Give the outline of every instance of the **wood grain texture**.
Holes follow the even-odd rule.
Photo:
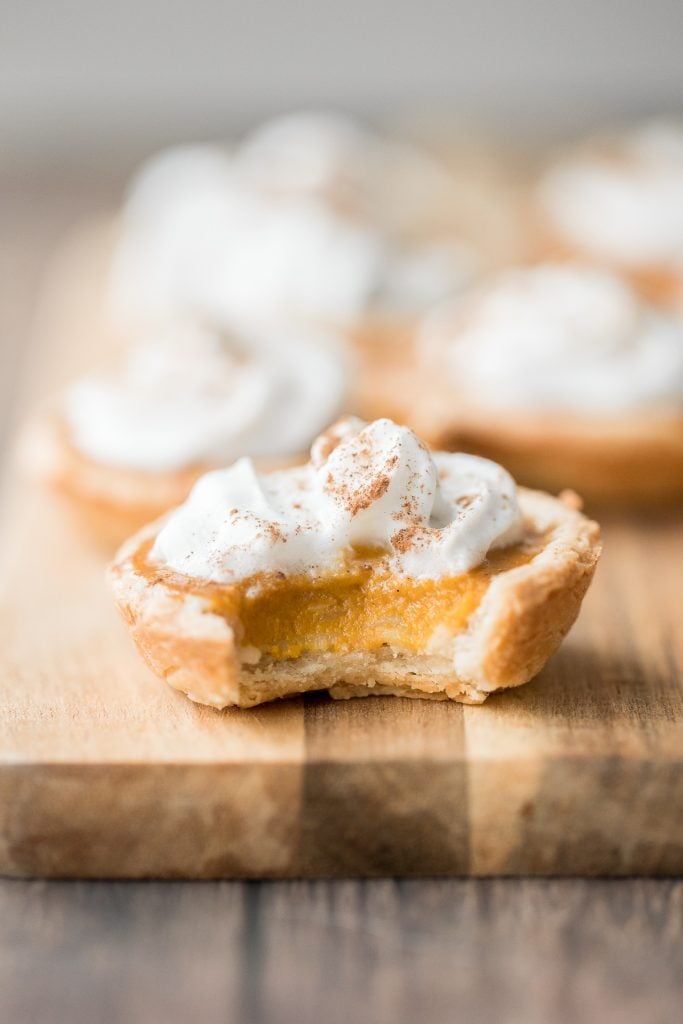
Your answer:
[[[680,629],[683,553],[683,524],[678,516],[606,520],[604,557],[577,628],[536,682],[473,707],[383,698],[337,703],[315,696],[248,711],[217,712],[193,705],[155,679],[138,659],[111,605],[102,580],[103,552],[88,539],[56,498],[14,476],[8,489],[2,532],[0,607],[0,869],[6,873],[101,877],[180,877],[427,874],[673,874],[683,869],[683,641]],[[84,237],[55,272],[39,322],[40,340],[29,376],[29,401],[43,395],[90,359],[94,338],[80,296],[91,293],[87,274],[72,275],[92,241]],[[95,276],[102,271],[95,250],[87,263]]]
[[[377,1024],[502,1024],[672,1024],[680,1019],[683,945],[683,881],[525,880],[521,879],[243,883],[120,883],[0,882],[0,1019],[15,1024],[62,1022],[73,1024],[183,1024],[192,1019],[208,1024],[346,1024],[350,1021]]]

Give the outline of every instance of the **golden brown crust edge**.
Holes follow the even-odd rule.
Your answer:
[[[576,619],[584,596],[593,576],[601,550],[599,526],[579,513],[571,494],[557,500],[543,493],[520,489],[525,516],[529,516],[535,528],[549,531],[547,544],[531,563],[495,577],[484,598],[470,621],[468,630],[456,639],[454,665],[458,673],[468,678],[481,693],[522,684],[534,676],[557,649]]]
[[[382,663],[368,655],[361,657],[349,681],[344,679],[343,659],[330,655],[302,662],[274,664],[261,673],[241,667],[233,625],[212,610],[206,598],[169,589],[162,580],[147,577],[135,567],[134,557],[141,545],[157,534],[159,523],[146,527],[123,546],[107,573],[116,602],[141,653],[154,672],[195,701],[219,708],[232,705],[245,707],[308,690],[327,688],[337,698],[364,693],[395,693],[479,703],[493,690],[522,684],[536,674],[558,646],[576,618],[600,554],[599,528],[570,505],[544,494],[520,489],[520,499],[529,528],[546,534],[546,544],[532,562],[495,576],[465,632],[443,640],[423,671],[402,671],[400,658]]]

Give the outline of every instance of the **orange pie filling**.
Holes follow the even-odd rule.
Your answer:
[[[482,564],[465,574],[435,579],[412,579],[389,572],[385,559],[360,551],[352,552],[341,571],[316,577],[272,574],[247,579],[235,584],[201,583],[164,570],[156,570],[149,563],[137,565],[173,589],[188,589],[208,597],[215,612],[225,617],[234,628],[241,648],[278,661],[298,658],[306,654],[373,652],[386,645],[403,654],[426,653],[437,630],[452,635],[464,631],[494,576],[530,562],[542,547],[542,538],[536,537],[508,548],[491,552]]]
[[[683,283],[680,273],[664,268],[659,269],[635,269],[631,274],[634,285],[647,300],[656,305],[663,305],[667,306],[679,303],[683,289]]]

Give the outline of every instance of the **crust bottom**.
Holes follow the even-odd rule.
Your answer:
[[[481,703],[486,696],[456,674],[452,660],[438,655],[408,655],[387,646],[376,652],[365,653],[305,655],[289,662],[279,662],[253,668],[243,667],[240,688],[241,706],[251,706],[267,700],[315,690],[328,690],[331,696],[338,699],[360,696],[387,694],[420,698],[449,699],[470,703]]]
[[[155,673],[197,702],[220,708],[228,706],[249,707],[275,699],[316,690],[328,690],[336,699],[376,693],[480,703],[494,690],[524,684],[538,672],[559,645],[576,618],[600,553],[599,528],[577,511],[571,499],[564,502],[538,492],[519,491],[528,531],[545,536],[544,545],[529,563],[493,575],[485,595],[463,631],[431,637],[429,649],[415,656],[386,646],[372,652],[308,653],[293,660],[275,661],[239,647],[240,623],[218,614],[205,597],[188,590],[171,589],[158,577],[147,575],[139,569],[138,551],[157,533],[160,524],[152,524],[126,543],[109,569],[109,580],[118,606],[141,653]]]

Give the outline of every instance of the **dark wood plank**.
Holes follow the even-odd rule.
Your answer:
[[[214,1024],[344,1024],[367,1021],[376,1024],[436,1024],[458,1020],[474,1024],[586,1024],[663,1024],[679,1020],[683,993],[683,881],[481,881],[451,880],[411,882],[183,883],[72,883],[4,882],[0,884],[0,1020],[17,1024],[48,1021],[72,1024],[185,1024],[189,1019]]]
[[[469,867],[467,780],[462,705],[391,698],[376,698],[336,702],[324,696],[311,695],[306,698],[304,719],[306,754],[302,799],[302,875],[392,875],[467,874]]]

